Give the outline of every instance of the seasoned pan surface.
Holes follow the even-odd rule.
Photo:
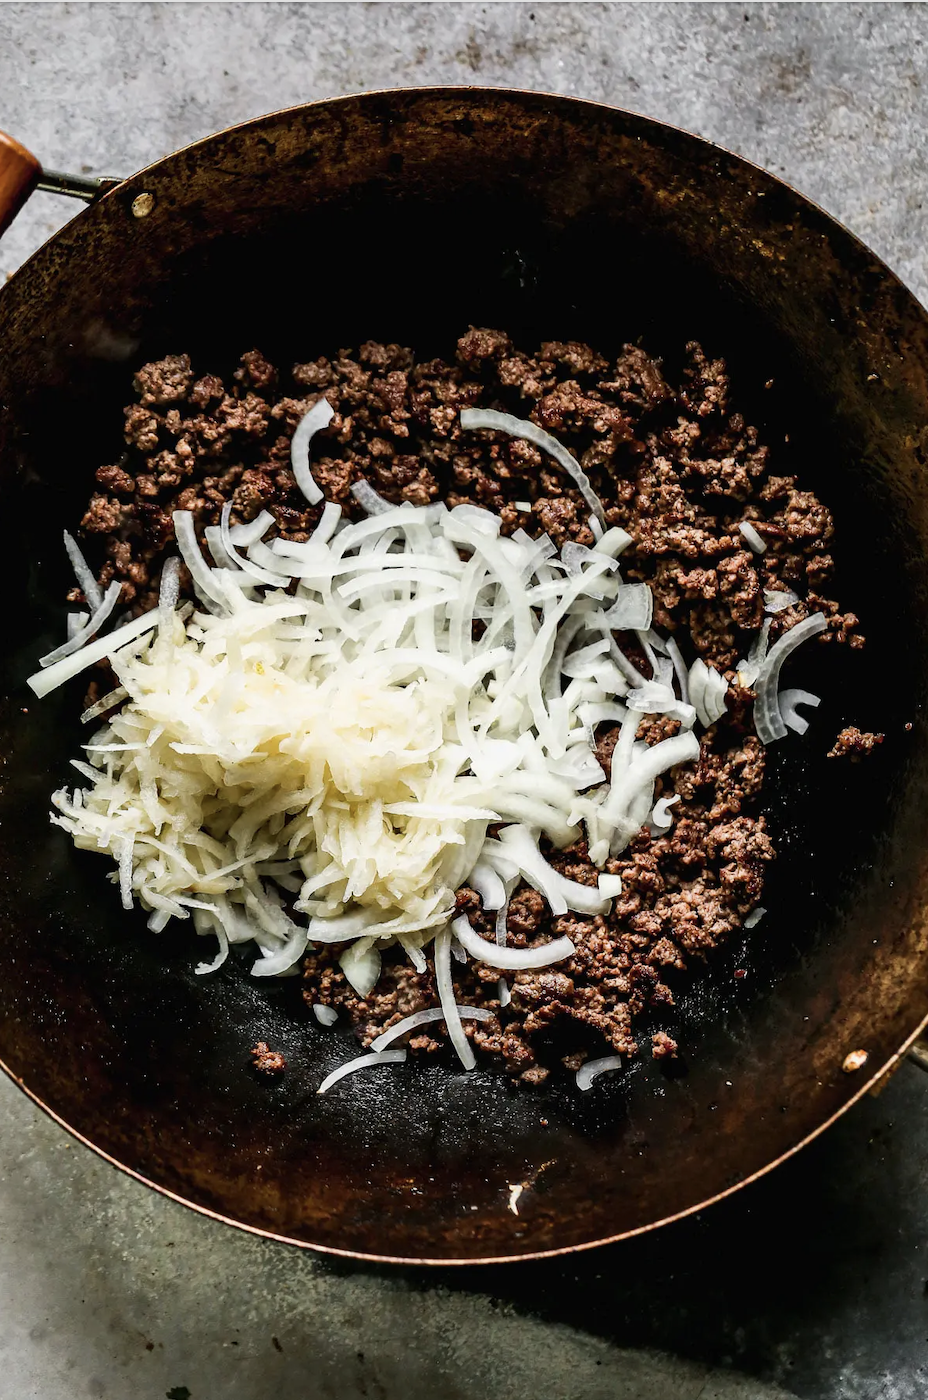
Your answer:
[[[237,127],[168,158],[111,192],[50,241],[0,293],[0,449],[7,528],[0,810],[0,1059],[25,1088],[93,1146],[158,1187],[247,1227],[325,1249],[376,1258],[446,1261],[507,1258],[568,1249],[646,1228],[717,1197],[777,1161],[844,1108],[898,1053],[928,1009],[925,828],[928,763],[920,704],[928,649],[928,495],[925,471],[928,351],[924,313],[890,273],[845,230],[773,178],[697,139],[621,111],[539,95],[473,90],[417,90],[318,103]],[[125,915],[98,859],[76,852],[47,819],[49,793],[63,782],[77,745],[81,683],[38,704],[22,686],[44,642],[63,632],[61,526],[74,523],[97,465],[120,456],[121,411],[138,364],[174,350],[221,369],[254,344],[279,363],[375,338],[410,344],[422,356],[446,352],[467,324],[503,325],[519,343],[576,337],[611,350],[634,338],[671,359],[693,337],[728,360],[737,397],[773,447],[778,474],[795,471],[835,512],[843,603],[862,616],[870,642],[864,654],[811,656],[802,681],[825,697],[807,741],[778,747],[766,783],[768,819],[780,854],[763,901],[771,912],[746,944],[726,948],[678,1010],[684,1059],[671,1073],[646,1059],[579,1096],[573,1084],[517,1091],[493,1073],[408,1062],[316,1098],[321,1074],[352,1053],[353,1039],[315,1026],[291,980],[270,988],[230,965],[208,980],[192,974],[199,952],[183,934],[151,936],[140,917]],[[838,729],[851,722],[885,731],[886,743],[870,763],[843,766],[823,757]],[[248,1050],[261,1038],[285,1052],[289,1068],[276,1084],[251,1073]],[[870,1058],[857,1076],[841,1072],[846,1053],[862,1047]]]

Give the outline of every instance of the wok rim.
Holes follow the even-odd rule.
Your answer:
[[[774,1171],[824,1133],[868,1093],[887,1081],[928,1026],[928,1011],[900,1047],[825,1120],[774,1159],[721,1190],[674,1213],[624,1231],[548,1249],[514,1253],[452,1257],[381,1254],[307,1241],[251,1224],[191,1200],[123,1162],[89,1139],[40,1097],[1,1059],[0,1070],[31,1102],[74,1139],[117,1170],[163,1197],[208,1218],[256,1237],[330,1257],[378,1265],[438,1268],[528,1263],[567,1256],[634,1238],[686,1219],[726,1199]],[[543,90],[469,84],[433,84],[418,86],[369,89],[287,106],[226,126],[162,156],[112,186],[49,237],[11,274],[10,284],[89,209],[124,192],[179,155],[193,155],[219,137],[315,110],[370,100],[454,95],[522,100],[535,99],[570,108],[585,109],[633,119],[651,128],[685,138],[776,184],[834,228],[871,260],[884,280],[896,286],[928,326],[928,309],[892,268],[861,237],[819,203],[770,170],[707,137],[625,106]]]

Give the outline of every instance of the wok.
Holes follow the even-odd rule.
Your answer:
[[[927,745],[922,703],[928,665],[928,325],[923,309],[878,259],[836,222],[776,179],[704,141],[627,112],[541,94],[424,88],[312,104],[243,124],[186,148],[107,190],[59,232],[0,290],[0,443],[5,507],[0,914],[0,1058],[8,1074],[71,1132],[128,1172],[198,1209],[268,1236],[356,1257],[443,1263],[539,1256],[629,1235],[705,1205],[782,1161],[891,1070],[924,1023],[928,999]],[[636,338],[671,362],[691,337],[730,360],[736,400],[773,448],[775,472],[795,472],[831,506],[837,522],[838,597],[865,620],[867,651],[806,653],[802,682],[825,697],[808,737],[773,748],[765,803],[779,855],[764,901],[770,912],[746,943],[723,950],[676,1008],[684,1059],[671,1071],[644,1057],[581,1096],[571,1081],[525,1093],[490,1071],[409,1062],[315,1096],[322,1073],[355,1051],[349,1034],[316,1027],[291,980],[270,988],[237,966],[197,979],[191,936],[147,933],[142,917],[124,915],[100,859],[75,852],[48,820],[48,799],[77,750],[80,683],[37,704],[22,685],[39,652],[63,633],[61,526],[75,523],[97,464],[118,459],[133,369],[147,359],[178,350],[221,370],[254,345],[281,364],[377,337],[413,345],[421,357],[447,352],[468,324],[505,326],[520,344],[577,337],[609,350]],[[886,732],[883,748],[865,764],[834,763],[823,756],[846,722]],[[41,176],[36,162],[9,142],[1,183],[8,215]],[[275,1084],[249,1070],[249,1049],[261,1038],[284,1052],[290,1068]],[[867,1051],[863,1070],[841,1071],[853,1050]]]

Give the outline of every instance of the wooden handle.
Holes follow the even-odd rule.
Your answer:
[[[4,232],[34,189],[40,177],[41,169],[39,162],[26,148],[9,136],[0,131],[0,235]]]

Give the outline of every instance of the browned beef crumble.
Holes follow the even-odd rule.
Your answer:
[[[876,746],[882,743],[885,735],[868,732],[863,732],[855,726],[850,726],[843,729],[837,736],[835,744],[828,753],[828,758],[850,757],[851,761],[856,761],[872,752]]]
[[[282,1073],[286,1068],[286,1061],[282,1054],[271,1050],[265,1042],[259,1041],[251,1052],[253,1067],[258,1071],[264,1074],[271,1075]]]
[[[572,958],[555,969],[510,974],[511,1003],[500,1008],[498,971],[471,962],[453,965],[457,998],[496,1012],[490,1022],[464,1022],[467,1035],[523,1081],[537,1084],[550,1073],[550,1029],[576,1029],[578,1040],[557,1053],[574,1070],[597,1045],[631,1056],[638,1048],[632,1025],[663,1019],[674,1005],[671,983],[700,976],[706,954],[736,931],[758,901],[773,848],[757,809],[764,770],[764,748],[749,730],[750,691],[739,686],[733,668],[764,619],[764,589],[792,589],[801,600],[771,618],[771,640],[815,610],[829,617],[821,641],[863,646],[857,618],[828,597],[833,526],[829,510],[792,477],[770,474],[767,448],[730,403],[727,367],[690,343],[680,383],[668,384],[659,361],[628,344],[614,361],[579,343],[546,342],[532,356],[516,348],[503,332],[474,328],[460,338],[454,360],[417,362],[408,348],[370,343],[282,371],[251,350],[228,379],[196,369],[184,354],[144,366],[135,378],[137,401],[126,409],[126,451],[120,461],[100,468],[82,529],[101,544],[100,584],[121,579],[123,600],[137,611],[153,605],[162,560],[173,539],[172,509],[191,509],[201,532],[231,499],[233,524],[268,509],[286,538],[307,539],[322,511],[305,503],[289,467],[290,437],[304,413],[324,394],[336,413],[313,447],[313,473],[326,498],[358,514],[349,486],[363,478],[392,502],[473,502],[499,513],[504,534],[517,529],[590,545],[589,509],[563,471],[529,442],[459,427],[463,406],[495,407],[532,419],[561,440],[579,459],[604,503],[607,523],[627,528],[634,542],[623,556],[623,577],[648,582],[655,596],[654,626],[674,634],[727,676],[729,713],[702,736],[700,760],[660,779],[658,791],[678,793],[672,828],[653,837],[646,827],[606,869],[623,877],[623,891],[608,917],[551,916],[541,895],[523,885],[510,903],[507,939],[522,948],[568,933],[577,947]],[[365,1044],[406,1015],[437,1003],[432,970],[417,975],[398,951],[386,954],[382,976],[370,998],[360,999],[343,978],[333,950],[322,950],[305,958],[305,999],[344,1009]],[[583,841],[548,858],[573,879],[595,885],[597,873]],[[479,932],[492,933],[476,893],[464,889],[458,900]],[[652,744],[676,731],[676,721],[644,719],[639,736]],[[408,1042],[414,1051],[437,1050],[446,1036],[440,1023]],[[737,527],[748,519],[768,545],[762,556],[749,551]],[[660,1028],[650,1035],[653,1057],[676,1056],[677,1043]],[[617,731],[603,727],[597,736],[599,758],[608,774]],[[881,736],[860,736],[840,749],[871,747]]]

